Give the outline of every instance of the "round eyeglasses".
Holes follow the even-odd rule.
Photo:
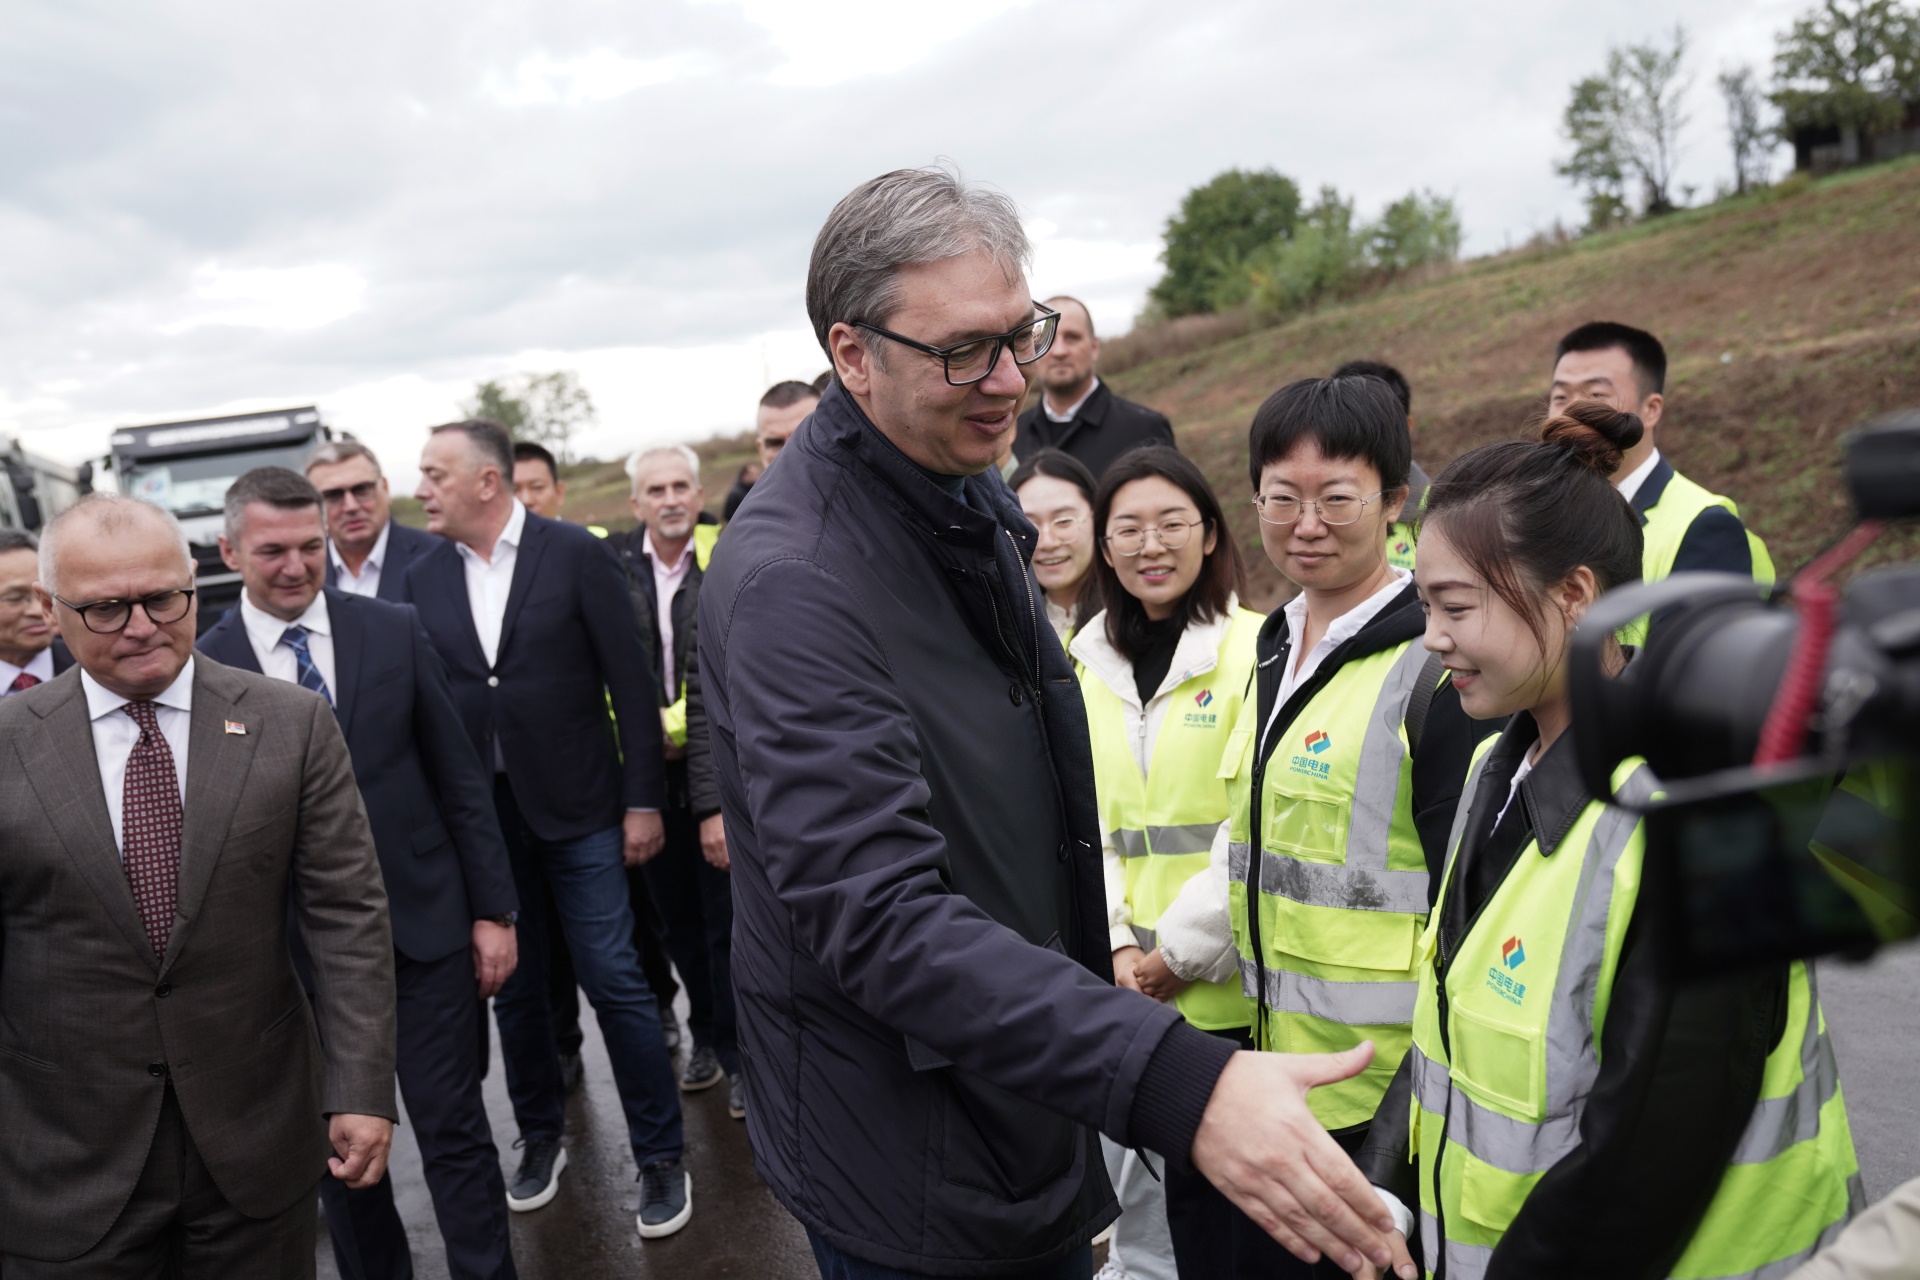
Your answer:
[[[1109,549],[1119,556],[1130,558],[1138,556],[1145,550],[1148,536],[1155,535],[1164,549],[1175,552],[1188,544],[1194,529],[1204,522],[1174,519],[1165,521],[1159,525],[1142,528],[1125,527],[1111,531],[1105,539]]]
[[[1275,525],[1290,525],[1296,522],[1307,507],[1312,507],[1325,525],[1343,526],[1355,523],[1363,517],[1366,507],[1384,496],[1382,491],[1366,497],[1347,494],[1328,495],[1316,501],[1300,499],[1290,494],[1258,494],[1252,500],[1261,521]]]
[[[77,604],[53,594],[55,601],[78,614],[88,630],[97,634],[113,634],[122,631],[130,622],[134,605],[140,606],[154,625],[163,626],[179,621],[188,613],[195,593],[194,589],[172,589],[133,599],[110,599]]]

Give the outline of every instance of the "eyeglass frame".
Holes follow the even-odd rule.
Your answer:
[[[1045,313],[1003,334],[977,337],[943,347],[937,347],[914,340],[866,321],[849,322],[856,328],[863,328],[909,348],[938,358],[942,361],[943,375],[949,386],[971,386],[991,376],[1003,351],[1011,351],[1011,340],[1024,330],[1053,321],[1046,344],[1025,360],[1014,357],[1017,366],[1024,367],[1044,357],[1051,348],[1058,332],[1059,311],[1036,303],[1036,309]],[[985,369],[978,377],[960,381],[954,381],[950,363],[951,353],[986,341],[995,344]]]
[[[331,489],[318,490],[323,506],[329,510],[342,505],[348,496],[352,496],[363,507],[378,493],[380,479],[370,481],[364,481],[354,485]],[[366,492],[363,496],[360,492],[363,488]]]
[[[1289,527],[1298,522],[1308,507],[1312,508],[1321,522],[1329,527],[1345,528],[1360,522],[1365,516],[1365,507],[1385,497],[1385,489],[1366,497],[1355,495],[1326,495],[1330,497],[1357,497],[1360,504],[1360,510],[1353,520],[1337,522],[1329,520],[1321,504],[1324,499],[1306,499],[1286,494],[1257,494],[1250,500],[1256,508],[1257,517],[1261,522],[1278,527]],[[1264,503],[1269,499],[1290,499],[1300,505],[1300,511],[1292,520],[1278,521],[1267,518],[1264,512]]]
[[[190,612],[197,587],[168,589],[137,598],[112,598],[77,604],[50,592],[48,597],[79,615],[83,624],[92,634],[111,635],[122,633],[132,620],[134,606],[138,606],[154,627],[164,627],[180,621]],[[116,626],[104,629],[93,625],[87,611],[105,605],[117,605],[126,607],[126,617]],[[176,594],[184,596],[187,603],[179,615],[162,621],[154,616],[149,603],[159,598]]]
[[[1141,538],[1140,548],[1131,552],[1119,549],[1113,545],[1114,534],[1102,535],[1100,540],[1112,553],[1128,559],[1136,558],[1146,552],[1148,535],[1158,538],[1163,550],[1171,552],[1181,550],[1190,543],[1194,529],[1204,529],[1208,527],[1208,521],[1204,515],[1196,513],[1196,518],[1190,521],[1183,521],[1186,531],[1178,543],[1169,543],[1162,525],[1143,526],[1137,530]]]

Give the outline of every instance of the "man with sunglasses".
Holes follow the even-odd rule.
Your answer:
[[[1015,450],[1022,460],[1043,448],[1056,448],[1080,460],[1097,479],[1120,454],[1148,445],[1177,446],[1169,419],[1155,410],[1116,395],[1096,374],[1100,346],[1088,307],[1076,298],[1059,294],[1043,304],[1059,312],[1058,331],[1050,349],[1037,365],[1042,395],[1020,418]]]
[[[933,1275],[1088,1280],[1092,1239],[1117,1213],[1095,1131],[1201,1168],[1299,1248],[1385,1262],[1385,1208],[1306,1110],[1305,1089],[1360,1071],[1366,1052],[1320,1058],[1250,1054],[1186,1025],[1170,1007],[1114,986],[1085,710],[1030,573],[1035,535],[1003,481],[987,473],[1013,429],[1031,365],[1047,354],[1060,313],[1034,303],[1024,274],[1031,250],[1012,201],[937,169],[895,171],[860,185],[829,214],[809,262],[808,313],[837,374],[803,432],[790,440],[716,548],[700,598],[701,685],[731,862],[735,912],[733,973],[757,1169],[807,1229],[823,1278],[841,1280]]]
[[[389,485],[373,452],[359,441],[344,439],[323,443],[310,455],[305,468],[307,479],[320,491],[329,540],[325,586],[355,595],[370,596],[398,603],[407,602],[406,573],[409,563],[438,545],[433,535],[392,521]]]
[[[8,1280],[99,1275],[313,1275],[316,1189],[323,1175],[360,1189],[382,1177],[396,1114],[393,951],[383,879],[341,731],[327,702],[310,691],[195,656],[194,559],[171,514],[123,495],[93,494],[57,516],[42,535],[39,594],[80,668],[0,703],[0,757],[37,763],[0,772],[0,1157],[0,1265]],[[289,901],[310,953],[316,996],[311,1011],[289,952]]]

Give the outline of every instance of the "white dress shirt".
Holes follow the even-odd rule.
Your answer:
[[[467,592],[472,617],[484,655],[490,667],[496,664],[518,548],[523,537],[527,512],[523,504],[515,498],[508,522],[493,546],[490,559],[484,559],[465,543],[456,541],[455,546],[464,563]]]
[[[97,761],[117,850],[122,848],[122,819],[126,773],[130,755],[140,736],[140,726],[122,709],[130,700],[106,689],[83,670],[81,678],[87,701]],[[190,730],[194,660],[191,655],[174,682],[154,699],[157,724],[172,753],[176,780],[184,810]]]
[[[1271,732],[1281,710],[1297,688],[1308,681],[1332,651],[1365,628],[1412,580],[1412,572],[1396,566],[1390,566],[1394,579],[1372,596],[1332,622],[1319,642],[1295,663],[1299,643],[1307,624],[1307,599],[1303,591],[1284,606],[1291,646],[1270,715],[1262,734],[1261,750],[1264,755],[1266,736]]]
[[[328,552],[336,571],[336,588],[351,594],[371,597],[377,595],[381,577],[382,566],[386,556],[392,522],[391,517],[382,528],[370,553],[362,565],[360,573],[356,575],[349,569],[331,538],[328,544]]]
[[[262,673],[271,678],[298,684],[298,661],[294,649],[280,640],[289,626],[298,625],[308,630],[308,647],[314,663],[337,705],[339,695],[329,613],[324,592],[317,595],[306,611],[291,624],[257,607],[243,591],[240,606],[242,622]]]
[[[52,651],[50,645],[34,655],[23,668],[0,658],[0,697],[8,696],[13,683],[22,672],[33,675],[43,683],[54,679]]]
[[[1064,424],[1072,421],[1074,417],[1100,386],[1100,381],[1096,376],[1091,382],[1086,393],[1072,405],[1064,410],[1056,411],[1043,391],[1042,400],[1043,414],[1054,423]]]
[[[1651,473],[1661,461],[1661,455],[1656,448],[1641,465],[1628,475],[1615,481],[1616,488],[1630,504]]]
[[[674,596],[688,577],[695,558],[693,538],[689,536],[676,563],[668,567],[652,540],[650,530],[643,533],[643,550],[652,565],[665,686],[670,698],[677,688],[674,655],[674,630],[672,607]]]

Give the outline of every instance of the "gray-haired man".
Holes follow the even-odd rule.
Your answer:
[[[1090,1239],[1116,1213],[1094,1131],[1198,1167],[1292,1250],[1359,1268],[1363,1251],[1384,1265],[1389,1218],[1377,1197],[1305,1107],[1306,1088],[1360,1071],[1368,1051],[1324,1058],[1248,1053],[1186,1025],[1171,1008],[1112,986],[1086,713],[1028,572],[1034,532],[991,467],[1015,424],[1030,365],[1049,349],[1055,314],[1034,304],[1024,272],[1030,249],[1012,202],[935,169],[873,178],[839,202],[817,238],[809,270],[808,311],[837,378],[718,545],[701,598],[702,685],[740,915],[733,970],[750,1098],[749,1127],[761,1174],[808,1229],[824,1277],[963,1275],[1087,1277]]]

